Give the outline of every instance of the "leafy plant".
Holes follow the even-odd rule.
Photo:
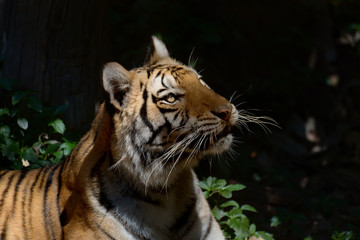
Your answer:
[[[64,122],[57,117],[65,110],[66,106],[62,106],[55,108],[45,107],[39,99],[35,97],[33,92],[29,91],[12,91],[12,81],[2,78],[0,81],[0,90],[2,94],[2,103],[0,107],[0,151],[3,158],[0,162],[0,167],[13,169],[30,168],[36,168],[51,164],[60,162],[64,157],[68,156],[76,144],[75,142],[69,140],[64,136],[66,128]]]
[[[225,180],[212,177],[208,177],[208,178],[200,182],[200,186],[203,190],[203,193],[205,197],[209,202],[212,207],[212,213],[220,225],[226,238],[229,239],[239,240],[256,239],[273,240],[273,235],[263,231],[257,231],[255,223],[250,223],[249,218],[245,215],[244,211],[257,212],[255,208],[247,204],[240,206],[235,200],[229,200],[232,196],[232,192],[241,190],[245,188],[245,186],[240,184],[227,184]]]
[[[345,231],[341,232],[335,231],[331,237],[332,240],[348,240],[353,239],[353,235],[354,235],[352,231]]]

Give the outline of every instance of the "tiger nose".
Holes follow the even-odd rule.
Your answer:
[[[220,107],[215,111],[211,111],[212,114],[216,116],[225,121],[228,121],[229,120],[231,115],[232,107],[231,105],[228,106]]]

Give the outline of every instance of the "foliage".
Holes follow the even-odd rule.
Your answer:
[[[334,240],[348,240],[353,239],[353,232],[351,231],[345,231],[341,232],[335,231],[332,236],[331,239]]]
[[[62,120],[57,117],[65,110],[66,106],[62,106],[55,108],[45,107],[39,99],[35,97],[33,92],[29,91],[12,91],[12,81],[8,79],[0,78],[0,89],[2,93],[2,104],[0,107],[0,148],[2,158],[0,162],[0,167],[13,169],[32,168],[36,168],[60,162],[65,157],[69,155],[76,143],[68,140],[65,136],[65,125]]]
[[[247,204],[240,206],[235,200],[229,200],[232,196],[232,192],[241,190],[245,188],[245,186],[240,184],[226,184],[226,181],[222,179],[218,179],[214,177],[209,177],[206,179],[201,181],[200,185],[203,190],[204,197],[209,201],[209,203],[212,207],[212,212],[214,216],[219,223],[227,239],[246,240],[253,236],[259,239],[270,240],[274,239],[272,235],[266,232],[261,231],[257,231],[255,223],[250,223],[249,218],[244,213],[244,211],[257,212],[255,208]]]

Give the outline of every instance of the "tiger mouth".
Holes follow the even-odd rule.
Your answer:
[[[192,142],[189,146],[192,149],[197,148],[203,151],[207,150],[211,147],[215,145],[222,139],[226,137],[230,134],[231,126],[227,125],[228,126],[225,126],[221,132],[213,136],[210,134],[204,139],[200,145],[198,143],[203,136],[201,135],[199,136],[195,139]]]

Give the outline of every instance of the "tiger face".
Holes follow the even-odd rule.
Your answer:
[[[231,127],[235,125],[238,119],[238,113],[234,105],[208,87],[201,77],[195,70],[180,63],[170,57],[164,43],[154,37],[152,50],[149,54],[145,66],[128,71],[116,63],[110,63],[105,66],[103,72],[103,81],[105,90],[109,93],[111,103],[116,110],[114,116],[115,133],[117,140],[122,146],[113,146],[114,149],[127,149],[119,154],[118,161],[124,160],[127,156],[142,165],[142,172],[150,166],[161,164],[162,171],[168,167],[172,170],[178,166],[194,167],[202,156],[210,154],[219,154],[229,149],[233,138],[230,132]]]

